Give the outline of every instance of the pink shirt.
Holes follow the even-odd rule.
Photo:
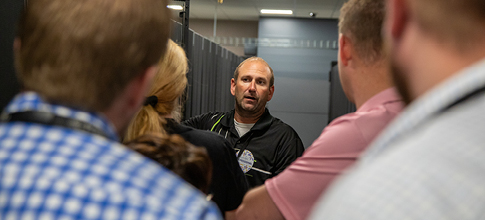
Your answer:
[[[323,130],[321,134],[305,152],[302,156],[295,161],[281,173],[277,176],[266,181],[265,185],[270,196],[286,219],[306,219],[312,207],[322,193],[336,176],[340,175],[345,169],[355,162],[358,157],[372,141],[403,108],[404,104],[394,88],[389,88],[379,93],[368,100],[355,112],[344,115],[335,119]]]

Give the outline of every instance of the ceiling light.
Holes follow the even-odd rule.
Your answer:
[[[180,5],[167,5],[167,8],[174,10],[183,10],[183,7]]]
[[[282,10],[266,9],[261,9],[261,14],[282,14],[289,15],[293,14],[293,11],[291,10]]]

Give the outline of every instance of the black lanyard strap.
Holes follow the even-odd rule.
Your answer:
[[[248,131],[252,133],[249,133],[249,137],[246,139],[244,144],[243,147],[241,147],[238,154],[237,153],[237,157],[238,161],[239,159],[242,155],[244,151],[247,148],[252,137],[254,132],[252,131]]]
[[[72,129],[84,131],[90,133],[100,135],[109,138],[105,132],[91,124],[86,122],[70,118],[59,116],[49,112],[25,111],[27,112],[20,112],[10,113],[1,119],[2,122],[28,122],[47,125],[55,126],[59,126]]]

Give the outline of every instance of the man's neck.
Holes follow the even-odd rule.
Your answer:
[[[265,109],[262,111],[255,113],[248,113],[237,109],[237,107],[236,106],[234,117],[235,120],[240,123],[251,124],[256,123],[261,117],[265,111]]]
[[[382,63],[371,67],[362,68],[361,73],[356,75],[361,76],[354,85],[354,92],[353,96],[356,107],[358,109],[366,102],[371,98],[381,92],[393,86],[386,66]]]

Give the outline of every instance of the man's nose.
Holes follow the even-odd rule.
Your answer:
[[[254,80],[250,83],[249,90],[251,91],[255,91],[256,89],[256,83]]]

